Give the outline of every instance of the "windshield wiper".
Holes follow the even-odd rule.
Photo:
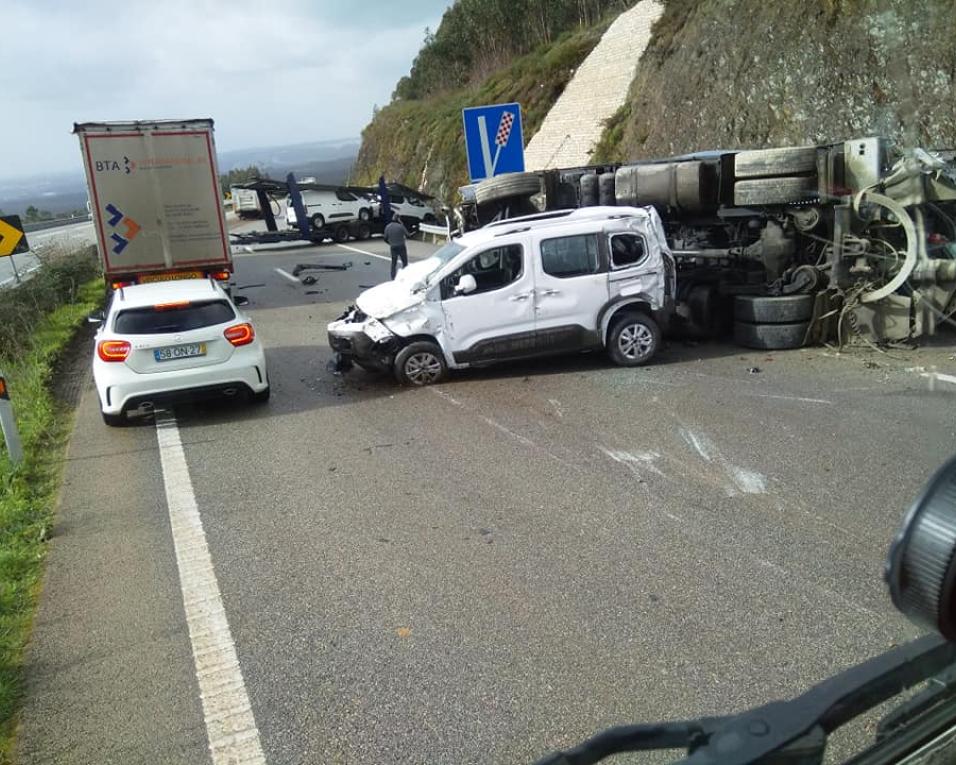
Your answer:
[[[649,725],[623,726],[608,729],[570,750],[553,754],[538,761],[536,765],[592,765],[616,753],[685,748],[689,755],[680,762],[686,765],[745,765],[779,763],[822,764],[827,735],[867,711],[910,688],[932,678],[956,664],[956,644],[934,634],[896,648],[826,680],[795,699],[784,702],[773,702],[737,715]],[[922,712],[938,710],[943,689],[953,689],[953,676],[906,704],[895,719],[891,714],[886,720],[885,737],[853,762],[874,764],[895,762],[954,724],[952,716],[937,715],[936,725],[910,725]]]

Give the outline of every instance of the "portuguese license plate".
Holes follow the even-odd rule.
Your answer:
[[[141,283],[149,283],[174,280],[195,279],[203,278],[203,273],[199,271],[182,271],[178,272],[172,272],[152,274],[143,274],[137,279]]]
[[[158,362],[202,356],[206,354],[206,343],[192,343],[182,345],[170,346],[154,349],[154,358]]]

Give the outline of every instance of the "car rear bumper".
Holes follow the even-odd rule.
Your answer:
[[[253,348],[238,348],[231,358],[224,363],[188,370],[142,374],[134,372],[123,364],[94,364],[94,375],[102,411],[106,414],[118,414],[139,408],[146,404],[159,405],[247,392],[258,393],[269,387],[264,353],[260,346]]]

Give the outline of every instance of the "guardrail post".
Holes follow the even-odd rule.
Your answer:
[[[8,456],[12,464],[16,466],[22,462],[23,456],[22,447],[10,398],[8,385],[5,377],[0,370],[0,426],[5,440]]]

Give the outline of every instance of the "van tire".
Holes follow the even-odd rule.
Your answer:
[[[737,344],[749,348],[761,350],[781,350],[798,348],[803,346],[811,322],[788,323],[782,324],[756,324],[738,321],[734,325],[734,339]]]
[[[325,226],[325,220],[322,214],[316,213],[318,214],[313,215],[310,220],[313,228],[317,230],[322,230]]]
[[[509,173],[481,181],[475,188],[475,201],[479,205],[507,198],[528,196],[541,192],[541,181],[536,173]]]
[[[817,151],[815,146],[805,146],[741,151],[734,156],[734,170],[735,178],[746,178],[808,174],[816,172],[816,157]]]
[[[741,322],[757,324],[783,324],[804,322],[810,320],[813,314],[815,295],[788,295],[776,297],[736,296],[734,304],[734,318]]]
[[[394,359],[394,375],[400,384],[419,387],[440,382],[447,374],[447,366],[442,350],[436,343],[429,341],[417,341],[410,344],[401,349]]]
[[[634,312],[625,314],[613,322],[607,336],[606,349],[612,361],[621,366],[640,366],[650,361],[658,351],[661,343],[661,331],[657,323],[646,314]]]
[[[359,220],[367,222],[371,219],[371,210],[367,208],[363,208],[359,210]]]

